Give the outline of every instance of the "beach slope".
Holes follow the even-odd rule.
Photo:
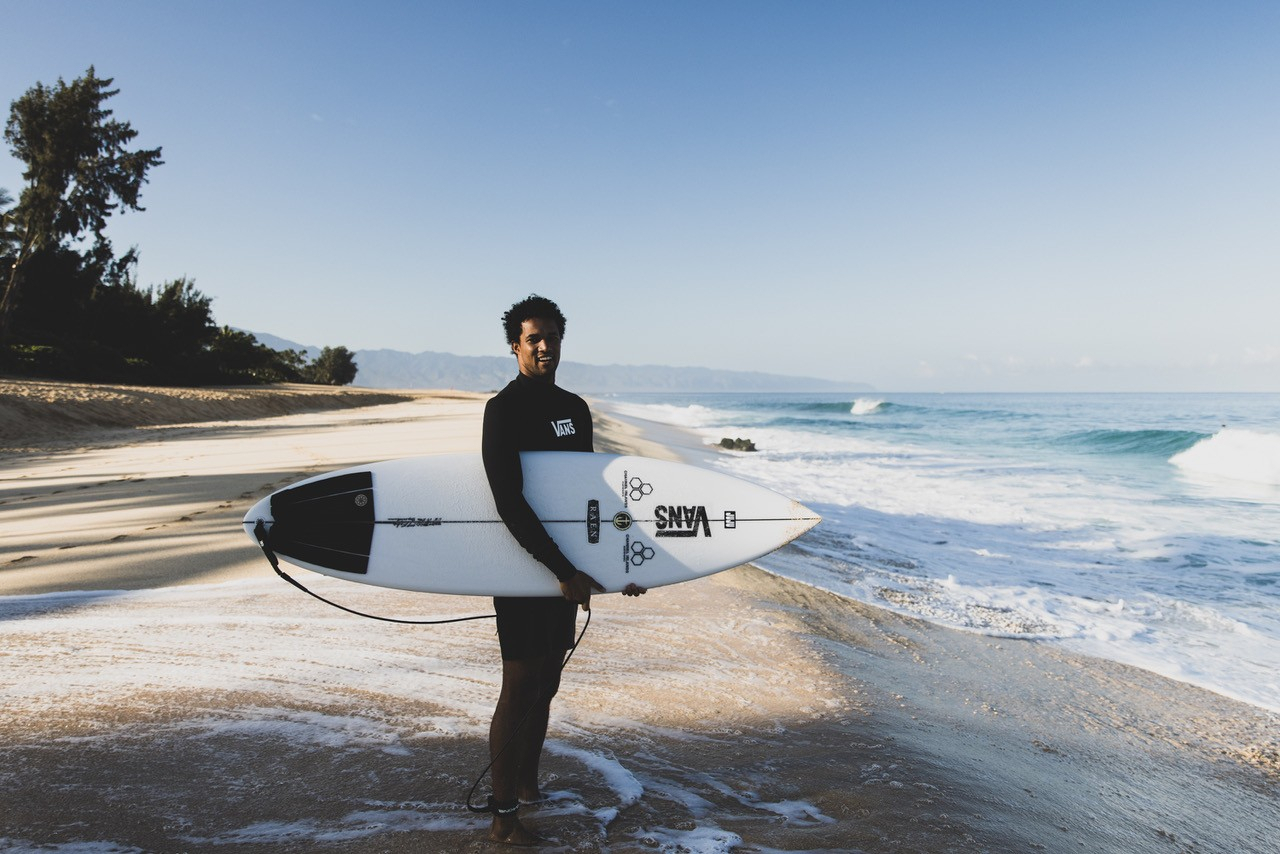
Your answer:
[[[257,498],[304,476],[360,462],[415,454],[477,451],[484,395],[410,392],[378,405],[206,422],[210,416],[76,429],[63,446],[0,456],[0,750],[6,794],[0,848],[133,851],[488,851],[484,817],[468,813],[461,801],[487,759],[485,732],[498,687],[497,646],[489,621],[410,627],[362,620],[316,602],[278,579],[239,527],[240,516]],[[1280,757],[1273,715],[1186,685],[1042,644],[952,632],[745,567],[629,600],[601,596],[555,705],[543,773],[549,801],[527,808],[528,823],[550,839],[547,850],[597,851],[1266,852],[1276,850]],[[353,607],[399,617],[456,617],[489,613],[488,600],[380,590],[296,571],[310,586]],[[600,418],[600,449],[673,456],[680,450],[613,419]]]

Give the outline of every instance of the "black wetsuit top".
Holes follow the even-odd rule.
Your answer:
[[[519,455],[520,451],[593,451],[593,431],[589,408],[581,398],[552,384],[529,378],[521,374],[486,404],[482,438],[482,457],[499,514],[523,548],[552,571],[560,581],[568,581],[577,570],[550,537],[523,495],[523,475]]]

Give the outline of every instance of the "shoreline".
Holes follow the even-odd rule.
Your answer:
[[[497,678],[491,629],[375,627],[310,601],[276,579],[236,524],[252,499],[307,474],[416,450],[477,450],[483,394],[415,392],[411,401],[142,433],[73,451],[11,454],[1,458],[0,616],[5,662],[0,719],[12,811],[0,828],[0,846],[95,844],[98,850],[494,850],[458,801],[479,768]],[[745,567],[630,599],[604,597],[555,705],[544,771],[553,800],[529,811],[529,823],[565,850],[1099,851],[1267,851],[1275,848],[1280,765],[1275,716],[1182,683],[1030,641],[993,638],[942,628]],[[598,450],[682,457],[716,453],[670,431],[627,421],[596,401]],[[405,594],[323,579],[313,585],[385,614],[449,616],[484,612],[485,600]]]

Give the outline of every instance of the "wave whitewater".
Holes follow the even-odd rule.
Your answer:
[[[1170,462],[1184,471],[1218,478],[1270,485],[1280,485],[1280,434],[1233,428],[1229,428],[1202,440],[1172,457]]]

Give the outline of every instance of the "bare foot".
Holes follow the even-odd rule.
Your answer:
[[[489,837],[492,842],[521,847],[530,847],[535,846],[542,842],[541,838],[527,829],[514,814],[510,815],[495,815],[493,821]]]

